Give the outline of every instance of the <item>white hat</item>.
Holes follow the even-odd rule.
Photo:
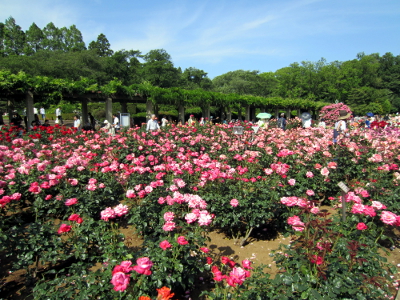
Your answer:
[[[109,123],[108,120],[105,120],[104,122],[105,124]]]

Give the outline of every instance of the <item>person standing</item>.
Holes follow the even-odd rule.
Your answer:
[[[81,127],[81,123],[80,119],[78,115],[75,115],[74,118],[74,128],[77,128],[77,131],[80,131]]]
[[[168,121],[165,115],[164,115],[161,121],[161,127],[163,127],[163,128],[167,126],[168,122]]]
[[[326,124],[324,118],[321,118],[319,123],[318,126],[318,127],[326,129],[324,128],[326,128]]]
[[[115,130],[115,133],[119,133],[118,132],[120,128],[119,121],[119,119],[116,114],[113,114],[113,126]]]
[[[278,128],[279,128],[285,131],[286,130],[286,126],[287,122],[285,116],[285,114],[283,113],[281,113],[280,116],[277,121]]]
[[[92,128],[92,130],[94,130],[95,132],[96,128],[95,129],[96,122],[94,117],[89,111],[88,115],[90,124]]]
[[[190,126],[194,125],[195,121],[194,119],[194,115],[190,115],[189,119],[188,120],[188,125]]]
[[[345,120],[349,118],[351,115],[351,113],[346,111],[347,110],[340,110],[339,113],[338,121],[335,123],[333,135],[333,142],[336,143],[340,134],[347,130],[347,126],[346,122]]]
[[[56,114],[56,119],[55,123],[58,124],[59,122],[62,126],[63,122],[62,117],[62,112],[60,107],[58,107],[55,112]]]
[[[156,115],[154,114],[152,114],[151,117],[152,118],[148,120],[146,128],[146,131],[153,131],[155,130],[160,131],[160,127],[157,121]]]
[[[45,110],[43,106],[40,108],[40,113],[42,117],[42,120],[45,120]]]

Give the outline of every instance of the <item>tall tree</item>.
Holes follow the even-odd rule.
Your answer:
[[[110,49],[111,46],[108,40],[104,34],[102,32],[97,38],[97,40],[90,43],[88,49],[91,50],[95,50],[97,54],[101,57],[107,57],[112,56],[114,52]]]
[[[24,49],[25,54],[28,55],[32,55],[40,50],[44,48],[43,42],[44,42],[45,37],[42,30],[34,23],[32,23],[32,24],[26,32],[25,31],[26,37],[26,43]]]
[[[174,66],[172,62],[171,57],[164,49],[155,49],[157,50],[152,50],[142,57],[145,61],[142,70],[143,78],[145,81],[149,81],[152,85],[165,88],[177,86],[178,84],[180,73]]]
[[[259,71],[253,70],[255,71],[235,70],[216,77],[213,80],[214,90],[224,93],[234,93],[244,95],[267,96],[269,93],[266,86],[264,77],[259,75]]]
[[[130,50],[124,50],[124,49],[114,53],[111,57],[106,57],[106,71],[110,78],[110,80],[115,77],[121,80],[125,84],[140,83],[140,73],[141,65],[138,59],[140,55],[140,51]]]
[[[5,52],[4,45],[5,31],[5,27],[4,23],[0,22],[0,57],[1,57],[5,55],[4,50]]]
[[[195,89],[202,88],[206,90],[210,90],[212,86],[212,81],[207,77],[207,73],[202,70],[192,67],[188,67],[181,75],[181,86],[187,89]]]
[[[50,23],[46,25],[43,29],[43,34],[45,35],[45,39],[43,43],[44,45],[44,49],[53,51],[64,50],[63,39],[62,31],[58,28],[51,22]]]
[[[17,25],[14,18],[10,17],[5,21],[4,32],[4,46],[5,54],[8,55],[22,55],[23,53],[24,48],[25,44],[25,34],[24,32],[19,25]]]
[[[74,25],[72,25],[68,28],[65,27],[61,28],[61,35],[63,39],[63,47],[65,52],[69,52],[71,51],[73,52],[86,50],[85,44],[83,40],[82,34],[78,28]]]

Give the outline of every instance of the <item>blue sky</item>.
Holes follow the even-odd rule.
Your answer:
[[[353,60],[359,52],[384,54],[390,52],[395,55],[400,55],[400,0],[245,0],[232,1],[160,0],[146,1],[96,0],[0,0],[0,22],[12,15],[24,31],[34,22],[42,29],[51,21],[58,27],[68,26],[75,24],[82,33],[87,45],[101,33],[105,34],[109,41],[113,50],[139,50],[144,54],[153,49],[164,49],[171,55],[174,65],[183,69],[193,67],[206,71],[210,78],[235,70],[258,70],[262,72],[274,72],[295,62],[310,61],[315,62],[324,57],[327,62]]]

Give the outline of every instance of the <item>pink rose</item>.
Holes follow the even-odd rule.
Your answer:
[[[112,288],[116,291],[120,291],[120,292],[124,291],[128,287],[130,279],[130,275],[122,272],[118,272],[112,275],[111,283],[114,285],[114,288]]]
[[[61,224],[61,225],[58,231],[58,234],[65,233],[70,231],[72,227],[69,225],[65,224]]]
[[[68,199],[65,201],[65,205],[67,206],[70,206],[75,204],[79,202],[78,201],[77,198],[70,198],[72,199]]]
[[[200,250],[204,253],[209,253],[209,249],[205,247],[201,247]]]
[[[246,278],[246,273],[242,268],[238,267],[234,267],[232,271],[231,271],[227,280],[227,282],[229,285],[234,287],[236,284],[241,285],[244,281]]]
[[[376,201],[372,201],[372,207],[378,210],[385,209],[386,209],[386,206],[381,203],[382,202]]]
[[[183,245],[185,245],[189,243],[184,236],[179,236],[177,239],[178,244]]]
[[[78,180],[73,178],[74,179],[68,179],[68,182],[73,186],[79,185],[78,184]]]
[[[230,205],[233,207],[237,207],[239,204],[238,200],[237,199],[233,199],[230,201]]]
[[[396,214],[393,213],[388,211],[382,211],[381,216],[381,220],[386,224],[390,225],[394,225],[396,222]]]
[[[251,267],[251,263],[252,263],[250,260],[246,259],[247,260],[243,260],[242,263],[243,268],[248,269],[254,269]]]
[[[150,270],[153,264],[149,258],[148,257],[145,257],[137,259],[137,265],[133,267],[133,271],[134,270],[140,274],[149,275],[153,274],[152,273]]]
[[[174,212],[168,212],[164,213],[164,220],[167,221],[172,221],[175,217],[175,216]]]
[[[289,181],[288,179],[288,183],[290,186],[294,186],[296,182],[296,180],[294,179],[290,179]]]
[[[107,220],[112,219],[116,217],[115,211],[110,207],[106,208],[105,210],[101,211],[101,219],[105,221],[109,221]]]
[[[328,176],[330,172],[329,171],[325,166],[323,169],[322,167],[321,174],[324,176]]]
[[[359,223],[358,223],[356,227],[358,231],[359,230],[364,230],[368,229],[368,227],[365,223],[361,222]]]
[[[185,219],[188,224],[195,222],[197,219],[197,215],[193,213],[189,213],[185,215]]]
[[[175,228],[176,227],[174,222],[167,221],[163,226],[163,230],[166,231],[173,231]]]
[[[312,196],[315,195],[314,191],[312,190],[307,190],[306,193],[308,196]]]
[[[165,250],[172,247],[172,246],[167,240],[163,240],[165,241],[160,242],[159,246],[164,250]]]
[[[314,176],[314,174],[313,173],[309,171],[309,172],[306,173],[306,177],[309,178],[315,177]]]
[[[114,209],[115,214],[120,217],[127,214],[128,212],[128,206],[122,204],[118,204],[120,205],[117,205]]]
[[[311,210],[311,213],[315,214],[319,213],[319,208],[318,207],[315,207],[311,208],[310,212]]]
[[[312,259],[311,257],[310,262],[315,264],[320,265],[323,263],[323,258],[321,256],[313,255],[312,255]]]

